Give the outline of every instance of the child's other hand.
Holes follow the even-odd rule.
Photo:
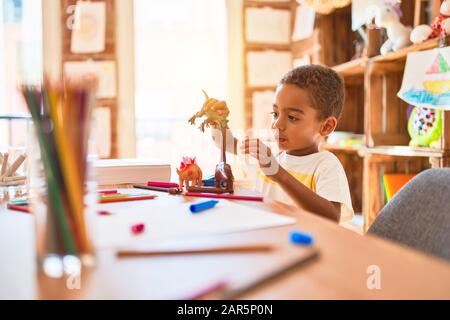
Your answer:
[[[245,154],[248,154],[258,160],[259,165],[264,174],[270,178],[274,179],[279,172],[280,167],[279,164],[273,155],[271,149],[258,139],[248,138],[248,137],[240,144],[240,151]]]

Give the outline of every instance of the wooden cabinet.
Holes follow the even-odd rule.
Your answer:
[[[379,30],[370,30],[366,32],[370,42],[365,55],[352,61],[355,51],[354,41],[358,37],[351,29],[351,8],[349,6],[325,15],[317,15],[313,34],[310,38],[295,42],[291,42],[290,47],[294,59],[308,55],[310,62],[330,66],[341,75],[345,82],[346,97],[343,112],[337,130],[351,132],[364,135],[364,144],[360,147],[339,147],[325,144],[324,147],[334,153],[340,160],[347,174],[355,212],[362,212],[364,217],[364,229],[368,229],[386,203],[382,180],[382,176],[387,173],[417,173],[431,167],[450,167],[450,112],[444,112],[443,130],[441,148],[435,149],[409,146],[410,138],[407,131],[407,104],[397,97],[402,81],[407,53],[428,50],[439,46],[439,39],[435,39],[382,56],[377,53],[384,33]],[[439,11],[439,1],[403,0],[402,5],[403,14],[402,22],[407,25],[414,25],[431,22]],[[296,1],[291,1],[292,19],[295,20]],[[251,107],[247,106],[247,124],[251,125]]]

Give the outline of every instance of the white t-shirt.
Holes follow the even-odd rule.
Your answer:
[[[353,216],[353,211],[347,178],[344,170],[340,162],[336,156],[326,150],[319,152],[304,156],[296,156],[288,155],[285,151],[278,154],[276,158],[280,165],[298,180],[311,190],[320,196],[332,202],[336,202],[341,204],[341,217],[340,222],[345,222],[351,220]],[[296,204],[286,192],[275,182],[266,177],[261,170],[256,170],[256,189],[267,197],[291,205],[296,206]]]

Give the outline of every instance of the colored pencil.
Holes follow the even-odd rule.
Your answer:
[[[55,221],[58,225],[61,233],[61,237],[65,251],[70,254],[76,254],[77,251],[73,235],[70,231],[68,223],[64,215],[64,207],[61,194],[62,188],[58,182],[57,171],[57,167],[55,161],[55,155],[52,155],[50,137],[46,135],[44,128],[48,126],[48,121],[41,114],[41,106],[38,89],[31,87],[26,87],[24,90],[24,96],[27,102],[33,121],[35,124],[35,129],[41,150],[41,155],[44,166],[48,186],[49,198],[53,213],[55,217]]]
[[[163,249],[159,250],[131,250],[119,250],[116,254],[120,257],[152,256],[179,255],[202,254],[213,254],[236,253],[266,252],[273,250],[275,248],[269,244],[254,244],[252,245],[237,245],[223,246],[215,247],[207,246],[203,248],[192,248],[167,250]]]
[[[132,201],[145,200],[149,200],[153,199],[157,197],[156,195],[148,195],[144,196],[132,196],[116,198],[112,197],[113,198],[102,198],[100,199],[100,203],[104,203],[123,202]]]
[[[49,215],[48,219],[47,248],[52,252],[64,254],[80,254],[92,252],[92,245],[88,236],[84,214],[84,201],[88,139],[92,110],[95,105],[95,93],[97,85],[97,80],[89,76],[78,80],[65,79],[63,85],[55,85],[45,80],[43,86],[22,86],[22,92],[33,120],[40,148],[48,190],[48,205]],[[15,171],[15,167],[25,159],[18,159],[17,163],[13,164],[9,171]]]
[[[182,190],[177,187],[177,188],[172,187],[170,188],[161,187],[149,186],[136,184],[132,186],[138,189],[142,189],[155,191],[166,192],[173,195],[182,193]]]

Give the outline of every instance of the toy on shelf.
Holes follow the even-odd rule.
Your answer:
[[[183,157],[183,162],[182,160],[179,170],[177,167],[176,171],[179,176],[179,188],[182,189],[184,184],[187,190],[191,186],[195,186],[202,187],[202,172],[200,168],[196,163],[195,158]]]
[[[226,131],[228,128],[228,120],[229,110],[225,101],[220,101],[213,98],[209,98],[207,93],[203,90],[202,90],[205,96],[205,101],[201,110],[194,115],[189,120],[190,124],[195,125],[196,119],[206,117],[206,118],[198,128],[204,133],[205,128],[211,127],[220,130],[222,139],[221,152],[221,160],[217,165],[215,169],[214,182],[214,187],[191,187],[187,186],[188,191],[193,192],[225,193],[234,193],[233,184],[233,176],[231,166],[226,163]]]
[[[387,33],[388,39],[383,44],[380,49],[380,53],[383,55],[392,51],[397,51],[411,44],[410,37],[411,28],[404,25],[399,21],[402,15],[399,2],[393,0],[391,1],[385,1],[384,5],[375,5],[368,7],[367,11],[368,15],[368,24],[369,26],[374,19],[375,25],[379,28],[385,28]]]
[[[387,201],[391,201],[391,200],[397,192],[413,178],[417,175],[415,174],[392,173],[387,173],[389,174],[384,174],[382,178],[384,187],[385,195]]]
[[[435,19],[431,26],[427,25],[420,25],[414,28],[411,33],[410,38],[411,42],[415,44],[420,43],[425,41],[442,36],[446,36],[450,34],[450,0],[446,0],[441,3],[440,9],[440,14]]]
[[[328,145],[340,147],[354,147],[356,148],[364,144],[364,135],[360,134],[356,134],[351,132],[339,131],[335,131],[329,135],[326,141]]]
[[[427,147],[439,147],[439,143],[441,135],[442,129],[442,111],[424,107],[414,107],[410,115],[408,123],[408,132],[411,138],[410,145],[416,147],[420,146]]]
[[[16,174],[17,171],[24,162],[26,158],[26,154],[20,154],[12,164],[8,161],[9,159],[9,153],[3,153],[5,154],[0,153],[0,165],[1,169],[0,174],[0,186],[17,186],[25,184],[26,180],[26,176],[21,176]]]

